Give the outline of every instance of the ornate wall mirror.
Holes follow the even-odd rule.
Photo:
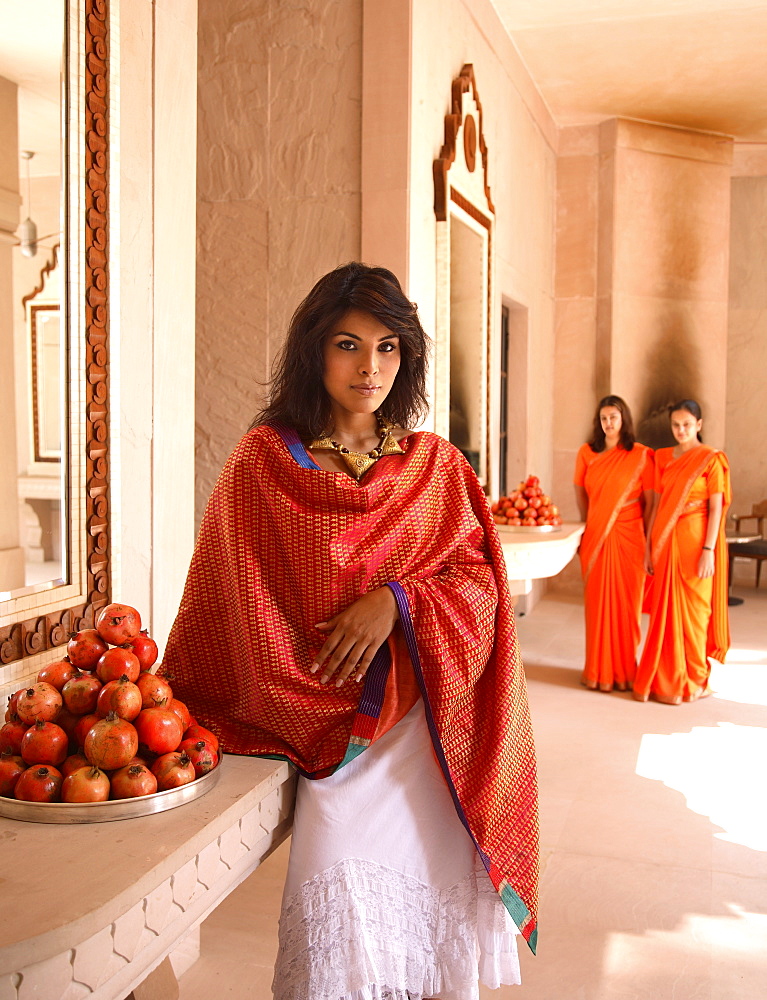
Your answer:
[[[470,462],[487,490],[491,474],[489,427],[490,386],[488,380],[493,339],[493,268],[492,263],[494,211],[487,180],[487,150],[482,131],[482,112],[471,65],[467,63],[452,84],[451,111],[445,118],[445,136],[439,159],[434,161],[435,209],[437,224],[437,322],[435,350],[435,390],[434,409],[436,430],[456,445]]]
[[[109,568],[107,363],[108,359],[108,0],[0,0],[0,274],[0,392],[3,402],[0,461],[0,686],[28,672],[24,659],[66,642],[70,632],[92,621],[94,611],[108,600]]]

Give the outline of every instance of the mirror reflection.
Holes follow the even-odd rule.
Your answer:
[[[64,3],[47,0],[0,0],[0,191],[0,402],[0,595],[16,596],[54,585],[66,577],[65,515],[65,419],[67,398],[65,372],[66,348],[63,268],[62,129],[62,64],[64,48]]]

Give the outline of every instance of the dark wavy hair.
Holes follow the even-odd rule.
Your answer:
[[[619,438],[621,447],[628,452],[632,450],[636,439],[635,435],[632,415],[628,404],[620,397],[616,395],[607,395],[598,403],[593,421],[592,436],[588,443],[592,450],[597,453],[604,451],[606,446],[605,434],[601,424],[600,415],[601,409],[609,406],[617,408],[621,414],[622,421]]]
[[[251,427],[270,422],[279,422],[294,428],[306,441],[332,431],[330,399],[323,383],[323,350],[325,341],[331,330],[349,310],[356,309],[369,314],[388,329],[399,336],[401,363],[390,392],[380,408],[381,415],[389,423],[407,428],[416,425],[427,413],[426,384],[428,340],[419,320],[416,305],[405,296],[395,275],[386,268],[351,262],[340,266],[320,278],[296,310],[291,320],[285,342],[275,364],[268,403],[254,418]]]
[[[691,414],[697,420],[702,420],[702,412],[700,406],[695,400],[689,399],[683,399],[669,406],[668,409],[669,419],[675,411],[685,411]],[[702,443],[703,439],[699,430],[697,436],[698,441]]]

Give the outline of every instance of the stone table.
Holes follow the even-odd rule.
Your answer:
[[[566,522],[553,531],[548,532],[530,528],[514,528],[504,525],[497,525],[506,564],[511,594],[517,596],[530,594],[533,580],[553,577],[564,569],[577,552],[586,524],[575,522]]]
[[[124,1000],[134,989],[136,998],[173,996],[167,989],[168,976],[176,981],[167,959],[174,951],[181,957],[173,965],[179,975],[198,957],[200,922],[278,846],[290,831],[295,791],[295,773],[287,763],[251,757],[224,755],[217,784],[199,799],[151,816],[80,825],[39,824],[0,817],[0,890],[6,915],[0,933],[0,1000]],[[152,975],[157,976],[157,988],[146,990]]]

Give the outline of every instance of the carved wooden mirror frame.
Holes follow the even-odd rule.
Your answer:
[[[108,248],[109,197],[108,176],[109,150],[109,0],[69,0],[67,7],[65,84],[63,90],[65,103],[67,167],[64,191],[66,246],[64,257],[66,286],[66,327],[69,346],[68,431],[66,446],[68,523],[66,544],[68,553],[67,579],[59,586],[0,602],[0,666],[23,662],[12,670],[13,678],[25,674],[24,660],[66,643],[71,632],[92,624],[96,611],[108,602],[110,589],[109,454],[108,366],[109,356],[109,275]],[[9,681],[4,670],[2,680]]]
[[[456,263],[453,257],[453,226],[460,226],[468,233],[473,232],[481,244],[483,253],[481,287],[477,287],[477,309],[476,322],[480,337],[480,350],[477,360],[477,388],[481,401],[479,454],[477,472],[487,490],[492,474],[491,451],[489,430],[491,389],[489,377],[492,346],[496,342],[493,288],[493,260],[494,208],[488,182],[488,151],[484,136],[482,106],[478,96],[472,64],[466,64],[452,83],[450,109],[444,120],[444,143],[433,165],[437,248],[437,279],[436,330],[434,355],[435,389],[433,408],[436,431],[446,437],[451,438],[451,301]]]

